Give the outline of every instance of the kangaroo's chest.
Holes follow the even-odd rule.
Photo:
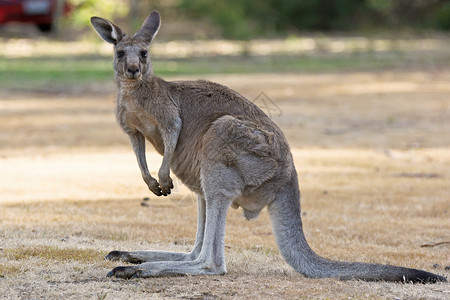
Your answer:
[[[141,107],[132,103],[122,103],[124,102],[118,104],[117,111],[117,118],[119,123],[126,133],[138,131],[149,141],[160,154],[163,154],[164,150],[164,145],[163,140],[160,133],[158,120],[154,117],[148,112]]]

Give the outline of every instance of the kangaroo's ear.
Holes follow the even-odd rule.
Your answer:
[[[98,17],[92,17],[91,22],[94,28],[101,38],[107,42],[115,45],[122,39],[124,35],[121,29],[108,20]]]
[[[148,17],[146,19],[140,29],[135,35],[135,37],[142,37],[148,43],[150,43],[153,39],[159,30],[161,21],[159,12],[155,11],[152,11]]]

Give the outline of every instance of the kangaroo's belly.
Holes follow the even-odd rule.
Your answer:
[[[183,139],[179,139],[178,143],[171,160],[170,165],[172,171],[182,182],[186,186],[192,191],[198,194],[203,194],[200,180],[200,176],[201,150],[196,147],[197,144],[194,137],[188,140]]]

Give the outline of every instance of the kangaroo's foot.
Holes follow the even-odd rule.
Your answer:
[[[107,255],[105,257],[106,260],[117,261],[121,261],[130,263],[135,264],[140,264],[146,262],[169,261],[191,261],[195,260],[197,255],[193,252],[186,253],[180,252],[153,251],[134,251],[130,252],[126,251],[112,251]]]
[[[222,265],[218,266],[212,263],[208,263],[200,260],[194,261],[185,261],[187,262],[179,261],[157,262],[149,262],[134,266],[121,266],[115,268],[107,274],[107,277],[113,277],[126,279],[135,278],[143,278],[160,276],[165,275],[222,275],[226,273],[226,266]]]

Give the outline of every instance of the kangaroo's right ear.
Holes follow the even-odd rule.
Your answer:
[[[146,42],[150,43],[156,35],[160,27],[161,22],[161,18],[159,12],[157,11],[152,11],[148,17],[146,19],[139,30],[135,35],[135,37],[143,37]]]
[[[94,28],[101,38],[107,42],[115,45],[122,39],[124,35],[121,29],[108,20],[98,17],[91,17],[91,22]]]

